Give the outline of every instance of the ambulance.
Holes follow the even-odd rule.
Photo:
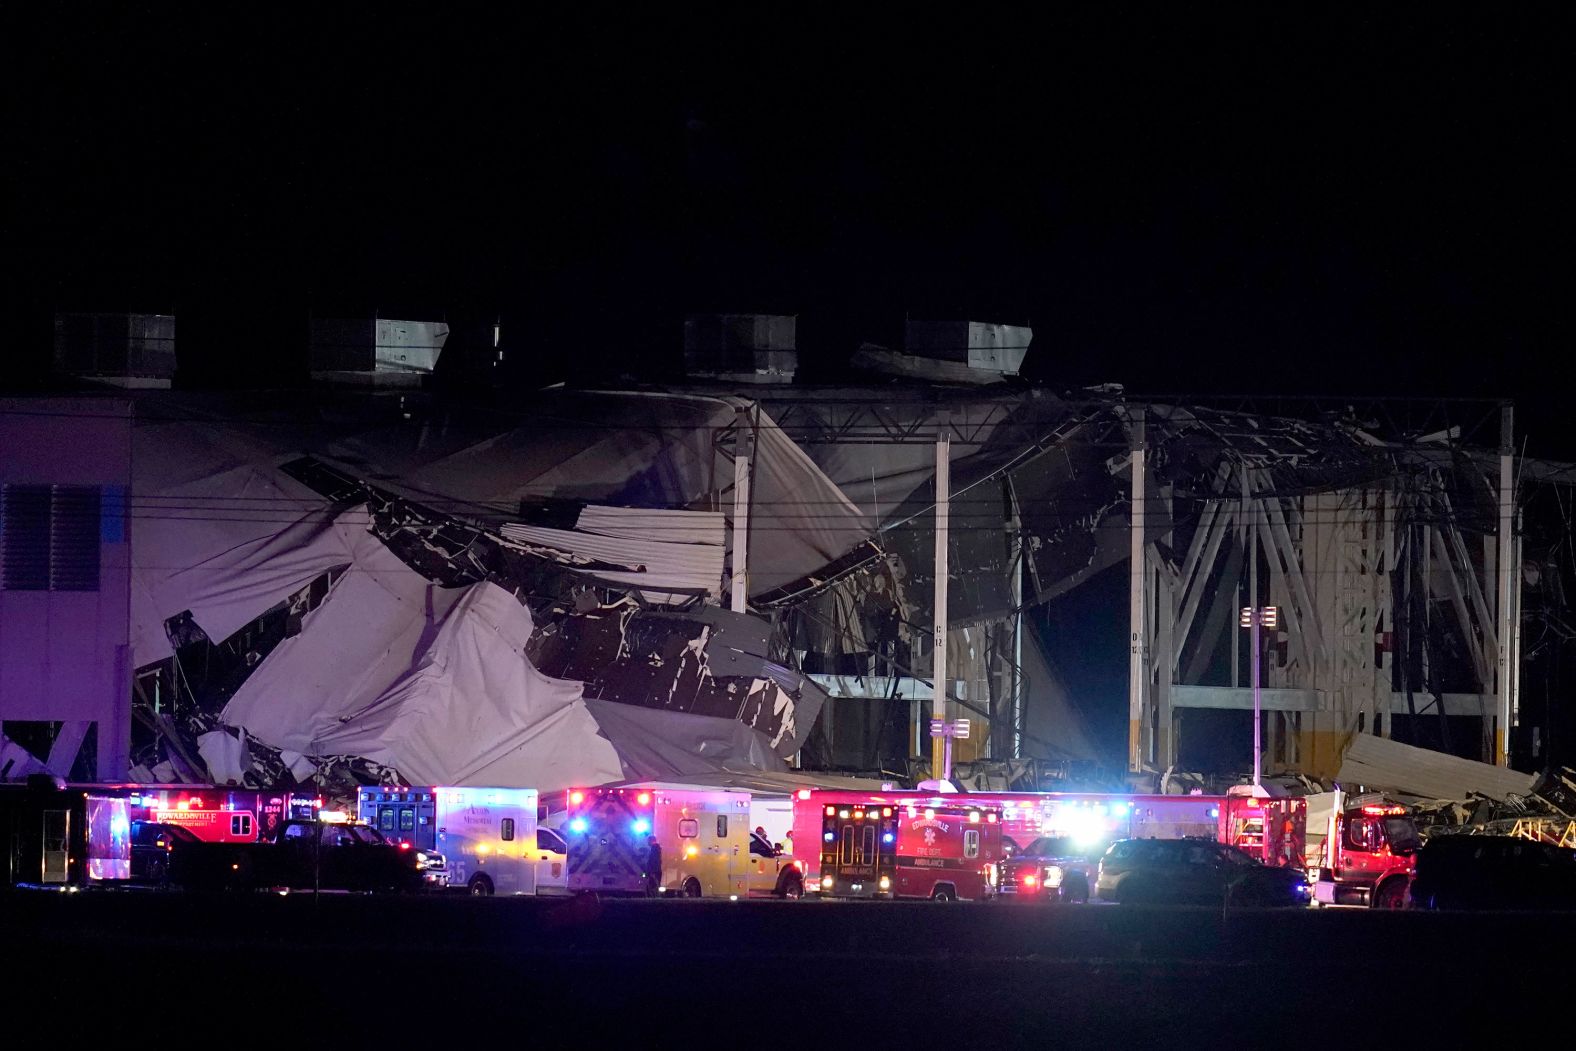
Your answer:
[[[474,896],[567,894],[567,848],[556,831],[538,826],[541,813],[537,789],[463,786],[376,786],[359,789],[357,818],[375,828],[386,838],[419,850],[435,850],[447,860],[450,887],[463,888]]]
[[[752,833],[750,793],[729,790],[676,788],[656,784],[570,790],[564,827],[568,846],[568,888],[570,892],[740,899],[750,897],[799,898],[804,893],[803,868]],[[661,851],[661,872],[648,874],[649,841],[654,838]]]

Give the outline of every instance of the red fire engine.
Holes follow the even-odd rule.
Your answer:
[[[1339,791],[1311,798],[1318,803],[1317,813],[1329,812],[1324,824],[1322,841],[1309,849],[1309,868],[1317,872],[1313,898],[1321,905],[1365,905],[1376,908],[1405,908],[1411,881],[1415,876],[1415,857],[1422,843],[1407,807],[1377,794],[1359,796],[1349,800]]]
[[[981,900],[992,893],[994,871],[1001,858],[1001,824],[998,810],[940,798],[902,803],[825,803],[821,811],[820,891],[825,896],[852,897],[921,898],[940,901]]]
[[[294,794],[287,790],[267,790],[179,786],[139,786],[126,791],[133,820],[175,825],[187,828],[200,839],[209,842],[254,842],[271,839],[285,821],[293,818],[310,819],[323,802],[317,797]]]
[[[826,806],[865,804],[905,806],[913,802],[940,799],[948,805],[970,805],[998,810],[1002,837],[1012,840],[1012,849],[1023,848],[1042,835],[1067,835],[1091,844],[1123,838],[1176,838],[1217,835],[1223,796],[1140,795],[1093,793],[967,793],[938,796],[930,792],[899,790],[879,793],[801,789],[794,798],[793,839],[795,857],[806,866],[807,886],[814,887],[820,878],[821,851],[814,844],[824,844],[822,823]]]
[[[1220,805],[1217,841],[1239,848],[1268,866],[1303,868],[1305,864],[1307,809],[1306,799],[1299,797],[1272,797],[1252,794],[1251,787],[1244,791],[1230,790]]]

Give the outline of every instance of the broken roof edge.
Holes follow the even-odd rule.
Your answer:
[[[1353,734],[1343,752],[1342,762],[1335,780],[1339,783],[1353,783],[1424,799],[1459,800],[1477,794],[1500,802],[1511,796],[1530,796],[1539,776],[1413,746],[1368,734]]]

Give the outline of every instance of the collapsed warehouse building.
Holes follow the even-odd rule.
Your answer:
[[[1059,717],[1058,708],[1027,705],[1020,615],[1026,606],[1053,602],[1127,562],[1130,664],[1127,769],[1157,774],[1177,768],[1186,713],[1252,710],[1248,633],[1238,631],[1242,607],[1273,607],[1281,614],[1263,649],[1266,768],[1332,778],[1354,733],[1391,737],[1502,764],[1514,746],[1525,764],[1547,761],[1533,735],[1517,733],[1520,624],[1529,618],[1562,632],[1567,528],[1557,512],[1540,532],[1524,517],[1554,510],[1569,470],[1512,456],[1509,410],[1496,403],[1286,403],[1271,405],[1128,401],[1112,390],[1059,399],[1030,391],[941,398],[925,391],[877,400],[852,389],[839,396],[772,394],[773,415],[864,508],[881,519],[884,556],[800,608],[822,627],[813,650],[875,669],[893,652],[924,668],[923,630],[894,639],[880,624],[929,624],[930,435],[949,433],[954,485],[948,644],[964,652],[1006,639],[1015,658],[996,662],[1007,674],[953,684],[953,701],[987,720],[996,755],[1022,755],[1036,718]],[[821,676],[835,695],[882,699],[894,684],[879,674],[858,684],[845,675]],[[1065,721],[1050,735],[1077,741],[1078,727]],[[1251,739],[1242,727],[1242,761],[1250,764]],[[900,696],[924,692],[904,681]],[[1529,563],[1523,540],[1539,545]]]
[[[1264,648],[1265,769],[1334,777],[1354,735],[1389,737],[1494,762],[1538,760],[1534,744],[1515,734],[1518,626],[1532,616],[1563,624],[1562,557],[1553,539],[1529,553],[1499,538],[1538,536],[1507,522],[1539,484],[1569,481],[1560,465],[1532,464],[1508,499],[1499,406],[1430,404],[1413,419],[1379,416],[1376,405],[1208,406],[1184,399],[1138,402],[1111,388],[1063,396],[1019,386],[890,382],[870,387],[774,386],[749,399],[701,385],[618,392],[550,390],[504,402],[463,404],[417,391],[279,403],[275,396],[146,391],[109,414],[95,398],[34,414],[34,422],[86,414],[125,431],[123,502],[104,501],[130,539],[124,652],[111,660],[132,684],[120,726],[24,701],[24,677],[6,679],[4,777],[41,769],[163,781],[532,783],[541,786],[808,766],[919,780],[929,776],[937,438],[951,470],[945,711],[980,728],[958,751],[957,779],[973,787],[1056,787],[1113,768],[1155,783],[1178,769],[1194,713],[1252,708],[1240,607],[1277,606],[1283,617]],[[1028,625],[1028,616],[1126,565],[1129,620],[1128,748],[1116,756],[1090,727],[1090,709],[1112,698],[1075,697],[1062,656]],[[1541,567],[1538,586],[1517,587],[1527,565]],[[11,635],[6,662],[24,659]]]

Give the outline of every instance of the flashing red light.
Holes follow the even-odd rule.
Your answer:
[[[800,789],[797,793],[797,798],[801,800],[808,800],[811,795],[811,791],[808,789]]]
[[[1402,815],[1406,813],[1405,807],[1397,805],[1366,805],[1362,807],[1362,813],[1366,815]]]
[[[402,840],[399,844],[399,848],[402,850],[407,850],[411,849],[411,843]]]
[[[581,804],[584,800],[584,793],[579,791],[574,791],[570,793],[569,799],[570,805],[575,806]]]
[[[651,800],[650,794],[646,792],[643,792],[638,795],[637,800],[640,805],[644,806],[649,804]]]
[[[1031,874],[1022,876],[1022,881],[1026,887],[1034,887],[1037,883],[1037,877]]]
[[[997,820],[997,815],[993,812],[987,814],[987,823],[995,823]]]
[[[892,817],[892,811],[890,807],[882,809],[882,817]]]
[[[836,812],[836,808],[833,806],[828,806],[824,809],[827,816],[835,816]]]

